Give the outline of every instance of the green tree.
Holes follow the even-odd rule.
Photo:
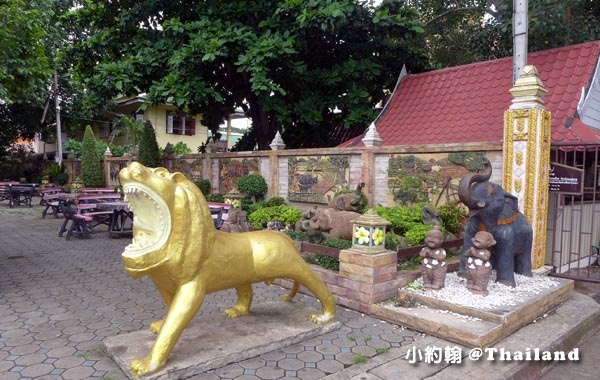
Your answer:
[[[96,140],[92,128],[88,125],[86,127],[82,142],[81,179],[86,187],[102,187],[105,185],[103,172],[101,163],[96,146]]]
[[[159,152],[159,149],[154,129],[150,121],[146,121],[144,124],[144,128],[140,140],[138,156],[138,161],[144,165],[151,168],[159,167],[162,165]]]
[[[2,109],[0,117],[0,147],[7,147],[20,137],[31,138],[37,131],[46,136],[57,134],[52,124],[55,118],[54,95],[58,95],[62,98],[61,109],[66,116],[81,108],[84,93],[73,78],[68,75],[59,76],[59,89],[53,87],[53,72],[66,73],[69,66],[61,66],[58,57],[60,48],[68,44],[70,32],[60,20],[63,14],[74,7],[76,0],[10,0],[0,2],[0,105]],[[85,115],[79,114],[77,118],[63,118],[62,124],[64,128],[70,125],[84,125],[82,118],[90,118],[89,114]],[[72,24],[72,30],[82,30],[86,26]],[[0,155],[5,154],[5,149],[0,149]]]
[[[432,66],[439,68],[510,56],[513,50],[512,25],[513,0],[422,0],[414,3],[425,30],[421,44],[424,48]],[[585,0],[529,0],[528,35],[528,50],[532,52],[589,41],[600,39],[600,2]]]
[[[46,35],[45,24],[46,17],[41,11],[35,2],[26,2],[22,0],[9,0],[0,3],[0,61],[0,99],[8,103],[15,101],[28,101],[38,102],[45,97],[48,82],[51,77],[52,69],[44,45]]]
[[[128,145],[135,151],[139,143],[144,130],[144,122],[140,120],[134,120],[133,118],[123,115],[122,115],[114,126],[110,137],[112,142],[119,137],[123,137],[125,145]]]
[[[253,130],[251,136],[261,149],[267,149],[276,131],[285,129],[286,135],[295,137],[286,142],[290,147],[301,146],[303,138],[319,139],[325,135],[322,131],[334,124],[367,126],[377,114],[373,107],[389,94],[404,63],[418,70],[426,66],[424,58],[413,53],[414,45],[412,39],[421,31],[415,11],[401,0],[385,0],[376,8],[370,2],[350,0],[218,1],[115,0],[110,2],[87,2],[81,7],[73,9],[68,18],[69,23],[90,26],[84,33],[73,35],[73,42],[65,56],[70,58],[76,73],[86,80],[86,87],[99,105],[118,95],[136,95],[142,92],[148,93],[149,100],[157,104],[169,102],[190,113],[201,113],[205,124],[215,133],[218,127],[239,105],[252,120]]]

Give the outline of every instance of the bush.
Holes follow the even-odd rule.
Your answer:
[[[247,198],[243,198],[241,201],[241,206],[242,210],[246,211],[248,216],[249,215],[253,213],[259,209],[264,207],[264,204],[259,202],[260,203],[255,203],[251,201],[251,200]]]
[[[302,212],[297,208],[284,205],[260,208],[248,215],[248,220],[251,225],[256,228],[262,228],[263,224],[272,221],[278,221],[286,225],[292,225],[302,219]]]
[[[238,180],[237,187],[238,191],[245,193],[249,196],[255,201],[256,197],[262,196],[267,192],[268,188],[267,184],[264,178],[259,174],[249,174],[244,176],[243,176]]]
[[[57,178],[59,175],[63,173],[63,169],[60,164],[54,163],[53,164],[49,166],[46,170],[43,171],[43,175],[48,177],[50,183],[59,184]],[[68,179],[68,174],[67,176],[67,181]]]
[[[427,234],[434,226],[428,225],[419,224],[415,225],[409,230],[405,233],[405,237],[406,237],[410,246],[416,246],[424,244],[424,240]]]
[[[190,154],[192,151],[184,142],[180,141],[173,145],[172,146],[172,150],[173,154],[178,155]]]
[[[281,197],[273,197],[271,198],[265,202],[265,207],[271,207],[275,206],[284,205],[285,203],[285,199]]]
[[[96,141],[92,128],[88,125],[85,130],[82,143],[81,179],[86,187],[104,187],[104,177],[102,168],[97,150]]]
[[[306,262],[312,264],[317,265],[328,270],[339,271],[339,259],[334,258],[326,255],[316,254],[318,255],[304,257]]]
[[[352,245],[352,241],[344,239],[338,238],[327,238],[322,240],[319,244],[324,246],[341,249],[347,249],[351,247]]]
[[[66,172],[62,172],[60,173],[54,177],[54,182],[55,184],[60,186],[65,185],[68,181],[68,175]]]
[[[208,196],[206,195],[210,194],[211,188],[211,184],[209,180],[207,179],[201,179],[196,181],[195,182],[196,186],[200,189],[203,194],[203,195]]]
[[[450,232],[454,234],[460,234],[463,230],[462,221],[468,217],[467,213],[464,209],[456,205],[446,204],[439,207],[440,218],[442,221],[445,229]]]
[[[293,230],[286,230],[288,229],[281,231],[284,233],[294,240],[301,241],[307,241],[309,240],[308,236],[305,231],[304,233],[303,231],[297,232]]]
[[[396,234],[392,231],[386,231],[385,238],[385,248],[389,250],[396,251],[397,251],[399,247],[401,244],[402,237],[401,236]]]
[[[205,196],[205,197],[208,203],[209,202],[224,203],[224,194],[220,193],[214,193],[206,195]]]
[[[399,235],[403,235],[415,225],[422,225],[421,206],[405,207],[404,208],[398,207],[386,207],[378,206],[373,209],[381,217],[392,223],[389,229]]]

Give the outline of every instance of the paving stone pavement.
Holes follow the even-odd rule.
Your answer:
[[[88,239],[73,237],[70,242],[56,235],[63,219],[41,218],[41,206],[10,208],[4,203],[0,203],[0,380],[24,379],[128,379],[102,350],[102,342],[105,337],[148,328],[151,322],[163,317],[165,310],[157,291],[148,279],[134,280],[125,273],[120,257],[123,247],[131,241],[127,238],[111,239],[102,227]],[[339,306],[336,319],[343,324],[340,329],[307,341],[220,368],[198,376],[192,379],[316,379],[337,373],[344,369],[410,345],[423,335]],[[235,294],[232,290],[208,295],[199,313],[205,315],[220,313],[235,302]],[[257,283],[254,287],[254,303],[278,300],[288,290]],[[294,300],[318,308],[318,300],[299,293]]]

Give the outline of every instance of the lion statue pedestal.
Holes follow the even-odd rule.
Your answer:
[[[165,318],[152,323],[149,330],[158,335],[148,354],[131,362],[131,371],[136,377],[154,372],[164,367],[182,332],[200,308],[206,294],[232,288],[237,292],[237,303],[224,311],[231,318],[241,317],[249,313],[253,296],[252,283],[263,282],[270,284],[275,278],[286,278],[294,281],[294,288],[282,299],[289,302],[303,284],[322,304],[322,313],[308,316],[309,321],[320,324],[332,322],[336,308],[335,300],[326,286],[301,256],[293,240],[283,233],[272,231],[260,231],[232,234],[216,230],[206,200],[197,186],[180,173],[171,173],[164,168],[148,168],[135,161],[122,170],[119,175],[125,198],[134,214],[132,243],[125,248],[122,257],[126,271],[134,278],[149,276],[157,288],[168,310]]]

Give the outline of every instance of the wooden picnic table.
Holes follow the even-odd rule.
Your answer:
[[[91,237],[91,233],[95,227],[101,224],[107,225],[111,236],[117,220],[114,210],[126,203],[120,201],[120,194],[114,193],[80,194],[61,194],[62,199],[61,206],[65,220],[59,231],[59,236],[62,236],[65,231],[67,232],[66,239],[69,240],[74,233],[85,237]],[[123,223],[119,223],[119,230],[124,229]]]
[[[133,211],[131,211],[127,202],[113,202],[97,203],[97,210],[112,211],[112,213],[108,231],[109,231],[109,237],[112,237],[132,234],[133,226],[133,220],[134,216]]]
[[[32,200],[33,196],[37,194],[37,184],[31,183],[10,183],[4,186],[4,190],[0,198],[0,200],[8,199],[10,208],[23,205],[27,206],[32,207]]]

